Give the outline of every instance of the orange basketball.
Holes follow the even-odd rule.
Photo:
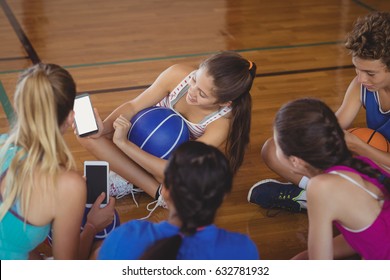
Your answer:
[[[360,138],[361,140],[374,147],[380,150],[387,152],[389,152],[390,148],[390,144],[384,136],[378,132],[369,128],[351,128],[347,130],[353,134]]]

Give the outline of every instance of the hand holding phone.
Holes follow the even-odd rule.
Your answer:
[[[88,94],[82,94],[77,96],[76,96],[74,104],[75,119],[75,123],[77,134],[81,137],[85,137],[94,134],[98,132],[98,125],[95,117],[94,112],[90,98]]]
[[[109,186],[108,182],[109,170],[109,166],[108,162],[104,161],[84,161],[84,175],[86,179],[87,187],[87,199],[86,206],[91,207],[101,193],[104,192],[106,193],[105,199],[101,205],[102,208],[107,205],[109,201]]]

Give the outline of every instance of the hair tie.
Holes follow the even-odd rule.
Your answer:
[[[249,65],[249,70],[251,70],[253,66],[253,62],[249,60],[248,59]]]
[[[204,230],[206,227],[207,226],[204,226],[196,228],[197,233],[199,231],[200,231]]]
[[[186,237],[186,234],[180,231],[179,230],[178,234],[182,240],[184,237]],[[204,226],[196,228],[196,230],[194,234],[197,232],[198,232],[203,230],[207,227]]]

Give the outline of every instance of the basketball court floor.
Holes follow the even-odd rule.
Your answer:
[[[160,72],[176,62],[196,65],[208,56],[222,50],[233,50],[257,64],[258,72],[251,92],[253,100],[251,140],[243,165],[235,178],[233,190],[218,213],[216,224],[226,229],[247,234],[256,242],[262,259],[288,259],[307,247],[307,213],[290,213],[283,211],[270,218],[266,210],[247,202],[247,193],[251,186],[258,181],[266,178],[281,179],[262,162],[260,155],[261,146],[272,134],[272,123],[274,115],[281,105],[290,100],[303,97],[314,97],[322,99],[335,111],[340,105],[348,84],[355,75],[350,56],[343,46],[345,36],[356,19],[372,11],[390,11],[390,1],[384,0],[288,0],[270,1],[248,0],[204,0],[192,1],[170,0],[110,0],[0,0],[0,99],[2,106],[0,110],[0,134],[9,130],[8,120],[12,111],[11,105],[16,81],[22,70],[38,62],[56,63],[68,69],[76,80],[79,93],[89,93],[93,103],[103,118],[120,104],[137,96],[153,82]],[[138,208],[129,196],[117,200],[117,209],[123,222],[147,215],[146,205],[152,200],[146,195],[137,195]],[[78,144],[72,131],[68,131],[65,136],[77,162],[78,170],[82,173],[83,161],[96,159]],[[166,218],[167,210],[159,209],[151,216],[150,221],[159,221]],[[364,111],[360,113],[353,126],[364,126]]]

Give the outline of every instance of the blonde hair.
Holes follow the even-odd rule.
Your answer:
[[[23,72],[18,81],[14,97],[15,115],[11,131],[7,139],[0,144],[0,165],[3,173],[6,169],[5,165],[10,161],[4,180],[5,186],[3,202],[0,206],[0,221],[16,201],[20,200],[21,213],[26,222],[32,192],[41,189],[43,193],[52,194],[55,187],[58,175],[61,169],[69,170],[75,167],[72,155],[64,140],[60,127],[65,122],[68,115],[73,108],[73,104],[76,93],[76,87],[73,79],[69,73],[58,65],[50,64],[38,64]],[[40,178],[39,183],[35,180],[36,176]]]

